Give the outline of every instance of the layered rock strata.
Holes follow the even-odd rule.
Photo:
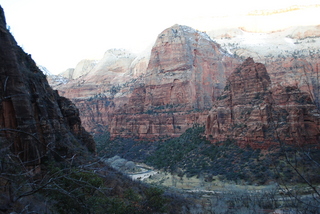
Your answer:
[[[107,125],[112,136],[134,136],[141,137],[178,136],[195,123],[203,123],[207,111],[219,96],[225,85],[226,78],[236,66],[240,64],[239,60],[230,55],[204,33],[185,26],[175,25],[161,33],[152,49],[147,68],[144,61],[149,57],[144,57],[137,60],[133,60],[126,73],[112,78],[113,85],[103,92],[94,97],[80,99],[76,87],[66,89],[58,88],[67,97],[77,97],[74,101],[81,110],[81,116],[85,126],[94,131],[100,127]],[[88,82],[95,74],[91,72],[88,75],[78,80]],[[109,72],[100,72],[99,79],[110,78]],[[137,72],[140,67],[147,70],[143,72]],[[99,87],[97,81],[90,88]],[[106,65],[103,70],[110,70]],[[81,93],[87,90],[82,87]],[[132,75],[138,78],[130,77]]]
[[[85,150],[95,151],[95,144],[92,138],[84,129],[81,124],[78,110],[72,102],[65,98],[58,95],[49,85],[44,74],[38,68],[32,58],[21,49],[7,29],[3,11],[0,7],[0,77],[0,121],[1,141],[6,143],[22,162],[32,166],[43,163],[41,162],[49,157],[57,158],[63,156],[67,157],[73,155],[78,151]]]
[[[275,102],[275,93],[285,97],[291,93],[297,96],[310,96],[303,105],[310,106],[315,103],[319,110],[319,77],[318,70],[319,64],[317,54],[301,58],[298,52],[292,57],[270,57],[266,62],[266,67],[261,64],[255,64],[251,59],[241,66],[255,67],[244,71],[238,70],[231,75],[235,68],[240,65],[241,61],[224,50],[204,33],[185,26],[175,25],[160,33],[150,53],[139,57],[134,56],[123,50],[109,50],[100,65],[87,74],[58,88],[61,93],[72,99],[80,110],[84,126],[90,131],[98,133],[108,130],[114,136],[151,138],[165,136],[178,136],[195,123],[209,126],[207,135],[218,140],[223,140],[227,138],[235,138],[242,142],[272,142],[276,140],[266,137],[276,134],[267,134],[264,130],[271,130],[268,121],[273,116],[278,114],[278,107],[285,104]],[[219,116],[232,113],[232,118],[223,119],[225,126],[219,126],[218,130],[214,128],[217,124],[212,117],[207,120],[207,113],[213,107],[210,115],[217,111]],[[226,103],[228,95],[226,91],[221,94],[224,88],[228,89],[234,80],[232,103]],[[294,134],[298,132],[297,127],[291,126],[288,140],[299,137]],[[253,108],[252,102],[264,102],[264,98],[268,100],[266,107],[258,105]],[[271,108],[276,112],[264,112]],[[227,109],[240,108],[234,112]],[[251,126],[248,130],[241,126]],[[226,132],[230,129],[239,131]],[[241,132],[255,133],[250,135]],[[288,94],[282,94],[285,90]],[[296,102],[293,106],[298,107]],[[267,67],[269,73],[265,72]],[[295,111],[291,109],[290,114]],[[249,119],[244,121],[243,117]],[[252,71],[257,70],[257,74]],[[240,76],[234,74],[238,72]],[[246,112],[250,112],[250,116]]]
[[[298,57],[298,55],[294,57],[281,57],[277,58],[270,62],[266,64],[270,77],[274,86],[278,85],[287,86],[295,86],[301,89],[301,90],[309,93],[313,102],[317,105],[318,109],[320,109],[320,74],[319,76],[320,65],[319,54],[312,54],[311,52],[309,57]]]
[[[206,135],[213,141],[222,141],[228,139],[233,139],[243,146],[249,145],[255,148],[267,149],[273,144],[286,143],[300,145],[314,143],[318,143],[320,139],[320,114],[315,104],[312,100],[309,93],[302,91],[297,86],[279,86],[271,87],[271,81],[264,65],[259,63],[255,63],[252,58],[248,58],[244,63],[235,70],[227,80],[226,88],[213,107],[210,111],[206,124]]]

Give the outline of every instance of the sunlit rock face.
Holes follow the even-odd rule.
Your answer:
[[[105,53],[103,58],[98,62],[90,62],[84,61],[79,62],[77,66],[73,73],[74,73],[81,68],[83,68],[87,73],[80,75],[80,72],[75,76],[72,77],[79,77],[71,81],[66,84],[62,84],[55,88],[55,89],[59,90],[61,94],[69,98],[88,98],[100,94],[108,93],[112,87],[122,83],[126,82],[127,77],[125,74],[129,69],[132,62],[136,57],[135,55],[125,50],[121,49],[110,49]],[[86,63],[90,70],[84,69]]]
[[[273,144],[286,143],[296,144],[300,145],[310,143],[315,143],[319,142],[320,132],[320,117],[318,109],[307,92],[303,92],[297,86],[283,86],[271,87],[271,81],[264,65],[259,63],[255,63],[252,58],[249,58],[231,74],[227,81],[226,87],[219,99],[210,111],[206,124],[206,135],[213,141],[220,141],[228,139],[234,139],[241,145],[249,145],[254,148],[267,149]]]
[[[239,64],[239,60],[232,57],[215,42],[210,39],[205,33],[197,31],[187,26],[175,25],[161,33],[152,49],[150,61],[148,67],[146,80],[147,90],[146,103],[148,107],[170,104],[180,104],[184,105],[188,108],[194,108],[199,109],[210,108],[213,102],[220,94],[224,86],[227,77],[235,66]],[[163,87],[155,87],[161,85]]]
[[[175,25],[159,34],[158,38],[151,51],[150,59],[146,73],[143,78],[142,84],[136,84],[125,100],[122,96],[114,98],[115,106],[115,113],[110,122],[110,128],[111,134],[115,136],[122,135],[135,134],[140,137],[155,137],[169,135],[174,136],[178,136],[195,123],[204,123],[204,111],[210,108],[215,100],[220,94],[224,87],[227,75],[231,73],[232,69],[239,64],[239,60],[232,57],[219,47],[220,46],[209,38],[206,34],[185,26]]]
[[[44,159],[61,156],[69,157],[85,148],[93,152],[95,151],[95,144],[92,138],[84,129],[81,125],[81,121],[79,115],[79,111],[71,101],[61,96],[49,86],[45,76],[36,65],[31,56],[25,53],[18,45],[10,33],[6,28],[6,24],[2,8],[0,6],[0,63],[1,67],[0,72],[1,77],[0,92],[1,97],[0,104],[0,125],[2,146],[6,146],[10,147],[12,152],[20,158],[22,162],[32,167],[41,164]]]
[[[78,64],[77,64],[75,68],[70,68],[66,70],[65,71],[60,73],[59,76],[61,76],[70,80],[73,80],[85,75],[91,71],[96,65],[97,64],[97,60],[82,59]]]

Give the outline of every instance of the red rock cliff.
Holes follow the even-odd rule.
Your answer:
[[[265,130],[271,130],[269,121],[272,116],[277,115],[284,104],[276,101],[275,93],[285,97],[304,96],[311,95],[311,102],[316,103],[319,109],[319,64],[317,55],[303,58],[297,57],[279,57],[267,62],[268,74],[264,65],[254,63],[249,59],[231,75],[232,71],[242,63],[237,59],[232,57],[223,50],[220,45],[213,41],[204,33],[185,26],[175,25],[160,33],[151,51],[150,57],[144,57],[142,61],[134,59],[130,54],[109,52],[105,58],[106,63],[102,63],[100,67],[92,70],[98,71],[99,75],[92,73],[75,80],[72,86],[67,84],[58,90],[66,96],[73,99],[80,111],[84,126],[92,132],[99,132],[108,128],[112,136],[135,136],[139,137],[178,136],[195,123],[208,125],[208,135],[220,140],[227,138],[236,138],[243,142],[251,142],[274,141]],[[216,106],[211,112],[210,116],[216,111],[220,122],[214,122],[212,117],[206,120],[208,111],[212,106]],[[292,121],[288,141],[293,138],[292,134],[298,132]],[[311,108],[312,104],[308,102],[304,104],[307,109]],[[294,111],[290,106],[284,109],[289,112]],[[233,132],[224,132],[229,129],[238,130]],[[147,68],[144,64],[150,58]],[[288,125],[292,117],[286,119]],[[243,134],[247,132],[255,133],[250,135]],[[280,91],[278,84],[283,86]],[[226,85],[226,92],[222,91]],[[291,105],[297,107],[297,103]],[[232,91],[228,94],[231,87]]]
[[[176,105],[185,105],[190,109],[203,109],[210,108],[215,100],[220,94],[225,84],[226,78],[239,63],[239,61],[229,55],[215,42],[211,40],[209,36],[202,32],[197,31],[187,26],[175,25],[161,32],[152,49],[145,82],[146,84],[146,107],[150,107],[171,104]]]
[[[313,143],[318,143],[320,139],[320,118],[318,109],[310,97],[309,93],[301,91],[297,86],[279,86],[271,87],[271,81],[264,65],[256,62],[249,58],[231,74],[227,81],[226,87],[219,100],[210,111],[206,124],[206,134],[212,141],[220,141],[228,139],[234,139],[240,144],[245,145],[249,144],[255,148],[268,148],[270,144],[282,142],[298,144]]]
[[[12,36],[6,28],[6,24],[2,8],[0,8],[0,77],[0,122],[1,140],[6,141],[10,146],[12,151],[20,156],[21,160],[31,165],[40,164],[43,158],[58,155],[73,155],[76,149],[82,147],[94,152],[95,146],[91,136],[82,128],[78,110],[73,103],[65,98],[58,95],[57,91],[52,90],[47,81],[44,75],[38,68],[30,55],[26,54],[17,44]]]
[[[96,130],[98,126],[91,126],[95,123],[108,126],[112,136],[136,136],[141,137],[178,136],[195,123],[204,123],[206,112],[212,105],[223,89],[225,85],[226,78],[231,72],[240,62],[226,53],[220,46],[209,38],[206,34],[185,26],[176,25],[165,30],[160,34],[152,49],[149,63],[146,71],[138,78],[132,79],[121,85],[110,89],[99,97],[88,99],[75,100],[81,111],[82,118],[86,126],[91,128],[92,131]],[[68,98],[72,94],[65,93]]]

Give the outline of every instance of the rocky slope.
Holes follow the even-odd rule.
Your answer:
[[[27,165],[34,166],[41,164],[44,159],[62,156],[68,157],[74,155],[77,150],[83,150],[95,151],[95,144],[92,138],[84,129],[81,124],[78,110],[72,102],[61,96],[49,86],[45,76],[36,65],[32,58],[21,49],[7,29],[3,10],[1,7],[0,14],[0,61],[1,69],[0,73],[1,77],[0,90],[1,97],[0,104],[0,121],[1,141],[11,148],[11,151],[18,156],[23,163],[27,163]]]
[[[228,79],[225,90],[210,111],[206,124],[206,134],[212,141],[223,141],[229,139],[233,139],[243,146],[248,145],[254,148],[268,149],[272,144],[280,142],[300,145],[314,143],[318,143],[320,139],[320,114],[309,93],[302,91],[297,86],[280,86],[272,87],[271,81],[265,66],[260,63],[255,63],[252,58],[248,58],[245,62],[234,71]]]

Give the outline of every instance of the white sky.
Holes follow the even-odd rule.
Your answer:
[[[293,5],[320,4],[320,0],[218,0],[199,0],[193,1],[181,0],[86,0],[0,0],[0,4],[5,12],[7,23],[19,45],[23,47],[26,52],[31,54],[33,58],[37,63],[46,67],[53,73],[59,73],[71,67],[75,67],[80,60],[86,58],[101,58],[106,50],[113,48],[124,48],[134,52],[140,52],[153,43],[158,35],[165,29],[175,24],[187,24],[187,20],[197,17],[214,16],[224,16],[244,14],[252,10],[281,8]]]

